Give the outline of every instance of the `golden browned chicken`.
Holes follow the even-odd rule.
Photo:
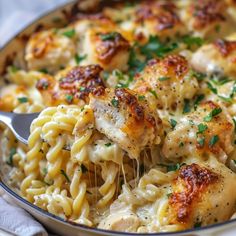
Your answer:
[[[236,76],[236,34],[231,35],[225,39],[218,39],[214,41],[214,42],[210,44],[206,44],[199,48],[193,55],[191,60],[191,64],[195,70],[205,73],[224,75],[232,76]]]
[[[159,109],[174,110],[178,107],[181,107],[185,99],[191,99],[194,95],[198,89],[198,83],[196,78],[193,72],[189,66],[187,60],[183,57],[179,55],[170,55],[160,60],[159,59],[151,60],[142,72],[136,76],[136,80],[132,88],[137,92],[144,95],[155,103]]]
[[[216,155],[219,160],[224,163],[229,155],[233,150],[233,146],[232,145],[233,141],[234,127],[232,120],[225,108],[221,107],[217,104],[211,101],[209,101],[201,104],[197,107],[196,111],[194,111],[188,115],[181,117],[180,119],[172,131],[168,133],[164,141],[162,151],[165,157],[172,160],[175,160],[181,157],[185,157],[190,156],[194,154],[198,156],[210,155],[211,153]]]
[[[154,145],[160,143],[161,121],[155,112],[152,111],[145,100],[141,98],[131,90],[120,88],[116,89],[107,89],[102,92],[94,92],[90,96],[90,101],[89,106],[93,109],[95,118],[96,128],[110,139],[119,144],[121,148],[128,152],[131,158],[137,158],[144,147]]]

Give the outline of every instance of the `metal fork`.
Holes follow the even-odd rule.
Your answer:
[[[0,111],[0,121],[9,127],[17,139],[21,142],[25,144],[28,144],[28,138],[30,134],[30,126],[33,120],[38,117],[39,113],[35,113],[23,114],[16,113],[4,112]]]

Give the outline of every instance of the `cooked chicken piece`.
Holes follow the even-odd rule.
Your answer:
[[[182,35],[187,33],[186,29],[183,23],[180,19],[177,12],[177,8],[174,1],[143,1],[137,8],[135,14],[135,23],[134,27],[137,37],[144,37],[144,35],[147,39],[150,35],[156,35],[162,37],[160,38],[174,37],[177,35]]]
[[[118,231],[127,232],[137,232],[137,229],[140,225],[140,221],[138,217],[134,213],[127,211],[128,212],[124,211],[125,212],[117,212],[110,215],[109,216],[109,217],[99,223],[98,228],[102,228],[102,229]]]
[[[216,155],[219,160],[224,163],[229,155],[233,150],[232,141],[233,143],[234,126],[231,118],[227,112],[226,109],[211,101],[209,101],[199,105],[196,110],[188,115],[181,117],[179,121],[172,131],[168,133],[164,141],[162,151],[165,157],[172,160],[176,160],[178,158],[193,155],[199,156],[212,154]]]
[[[186,59],[179,55],[170,55],[161,60],[156,59],[149,62],[144,71],[137,75],[135,79],[136,79],[133,89],[137,92],[144,95],[155,103],[159,109],[174,110],[179,107],[181,107],[185,99],[191,99],[194,95],[198,89],[198,83],[194,73],[190,68]]]
[[[28,42],[26,47],[26,51],[25,60],[27,61],[28,69],[33,70],[46,70],[52,72],[58,71],[61,67],[65,67],[69,62],[75,55],[75,46],[72,40],[73,33],[73,29],[68,29],[68,31],[62,32],[56,32],[52,30],[43,31],[33,34],[30,38]]]
[[[108,71],[111,71],[115,69],[123,70],[123,71],[127,69],[128,65],[129,54],[129,50],[130,46],[128,41],[119,33],[113,30],[108,31],[101,29],[90,29],[85,33],[85,37],[83,43],[82,42],[83,54],[87,55],[86,59],[81,63],[86,64],[98,64]]]
[[[79,66],[67,69],[57,74],[55,80],[53,77],[46,75],[37,81],[36,87],[41,93],[45,103],[48,106],[53,106],[61,104],[74,104],[83,105],[89,102],[89,98],[88,97],[90,92],[101,89],[103,90],[104,84],[100,76],[102,69],[99,65],[90,65],[88,66]]]
[[[129,57],[129,50],[130,46],[129,43],[122,34],[122,31],[116,25],[109,17],[102,14],[96,14],[92,15],[81,15],[79,19],[73,25],[74,29],[75,27],[76,34],[79,39],[77,47],[80,55],[85,55],[85,59],[80,63],[81,65],[98,64],[106,70],[111,71],[115,69],[126,70]],[[113,30],[116,29],[116,31]]]
[[[195,52],[191,60],[191,66],[198,71],[205,73],[214,74],[212,73],[223,75],[236,76],[236,33],[225,39],[219,39],[217,40],[213,43],[204,45]]]
[[[236,189],[236,175],[231,170],[211,156],[205,161],[193,158],[186,159],[186,164],[182,165],[179,170],[173,171],[166,173],[153,169],[142,177],[137,185],[134,189],[127,192],[123,191],[116,201],[110,207],[109,215],[99,223],[99,228],[125,231],[132,228],[132,232],[157,232],[162,231],[166,228],[168,231],[189,229],[200,225],[204,226],[210,224],[227,220],[235,211]],[[122,219],[127,219],[127,224],[124,224]],[[154,175],[151,177],[149,172],[153,172]]]
[[[207,162],[195,163],[184,165],[180,168],[177,178],[172,183],[172,193],[169,198],[169,209],[166,215],[170,224],[181,224],[185,229],[193,227],[197,225],[203,226],[224,221],[230,218],[235,211],[236,191],[236,175],[223,164],[219,163],[216,159],[212,157]]]
[[[107,89],[102,92],[101,90],[90,95],[90,106],[94,112],[96,128],[114,142],[118,143],[121,148],[128,152],[131,158],[137,158],[142,150],[147,146],[151,146],[160,143],[161,121],[155,112],[149,108],[145,100],[139,102],[138,96],[132,91],[127,89],[119,88],[117,89]]]
[[[21,100],[23,99],[24,102],[27,102],[27,96],[26,98],[27,91],[25,87],[21,85],[17,85],[11,84],[0,89],[0,109],[1,111],[12,112],[17,105],[19,105]]]
[[[207,0],[203,0],[205,1],[199,0],[201,1],[186,1],[183,7],[180,11],[181,20],[186,23],[189,30],[191,32],[195,35],[198,36],[210,39],[214,39],[220,35],[224,36],[234,31],[234,24],[235,24],[233,20],[230,16],[227,11],[227,4],[223,1]]]

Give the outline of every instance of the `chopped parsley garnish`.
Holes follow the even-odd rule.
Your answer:
[[[164,77],[159,77],[158,80],[161,81],[165,81],[170,79],[170,77],[162,76]]]
[[[179,147],[183,147],[184,145],[183,141],[182,143],[181,141],[179,144]]]
[[[38,71],[46,74],[48,74],[49,73],[47,69],[45,68],[43,68]]]
[[[198,130],[197,134],[200,134],[204,132],[204,131],[208,129],[208,126],[202,123],[201,122],[198,126]]]
[[[20,70],[19,69],[19,68],[13,65],[9,67],[10,72],[15,73]]]
[[[210,90],[215,94],[218,94],[217,89],[214,87],[213,86],[210,82],[207,82],[207,85]]]
[[[84,87],[80,87],[79,90],[81,92],[85,91],[87,89]]]
[[[218,135],[214,135],[210,140],[209,143],[209,147],[213,147],[218,141],[219,139]]]
[[[218,85],[222,85],[231,81],[227,76],[220,76],[212,75],[210,78],[210,79],[214,84]]]
[[[216,116],[222,112],[222,110],[219,106],[218,108],[214,108],[205,118],[204,116],[204,121],[208,122],[212,120],[212,118]]]
[[[110,75],[110,73],[106,71],[103,72],[103,77],[105,81],[107,81]]]
[[[130,75],[133,76],[135,73],[140,72],[143,70],[146,64],[146,63],[138,59],[134,46],[132,49],[131,47],[128,63],[130,71]]]
[[[144,55],[145,55],[147,59],[150,59],[154,57],[155,56],[162,58],[163,57],[167,54],[174,50],[178,47],[178,44],[176,42],[170,43],[165,43],[161,42],[159,38],[156,36],[150,36],[148,42],[144,45],[140,47],[140,52]]]
[[[82,164],[81,163],[81,167],[82,173],[86,173],[88,170],[86,166]]]
[[[16,153],[16,148],[11,148],[10,150],[9,157],[6,163],[11,166],[13,166],[13,157]]]
[[[190,102],[188,99],[184,99],[184,103],[183,114],[188,113],[191,111]]]
[[[157,97],[157,95],[155,91],[153,90],[149,90],[150,93],[154,96],[155,96],[156,99]]]
[[[190,48],[193,46],[195,46],[195,45],[199,47],[200,46],[204,43],[204,40],[200,37],[196,37],[188,35],[187,35],[183,37],[182,40],[184,44],[186,44],[187,47]]]
[[[203,222],[197,222],[194,224],[194,228],[198,228],[201,227],[202,223]]]
[[[184,163],[179,164],[181,163],[176,163],[178,164],[169,165],[165,166],[167,167],[167,172],[179,170],[183,165],[187,165]]]
[[[66,100],[69,104],[70,103],[73,101],[73,95],[69,94],[67,94],[66,96]]]
[[[207,82],[208,88],[221,99],[226,102],[227,102],[231,103],[232,101],[231,97],[226,97],[219,95],[218,94],[217,88],[213,87],[213,85],[209,82]]]
[[[221,26],[220,25],[216,25],[215,28],[215,30],[218,34],[220,32],[221,28]]]
[[[70,179],[69,178],[65,172],[65,171],[61,169],[60,171],[63,176],[64,176],[68,183],[69,182],[70,184]]]
[[[79,65],[81,61],[82,61],[87,58],[87,54],[83,55],[76,54],[75,57],[76,64]]]
[[[46,175],[47,175],[48,171],[46,167],[45,166],[42,170],[43,174]]]
[[[194,107],[196,108],[205,97],[205,95],[203,94],[199,94],[201,95],[198,95],[194,102]]]
[[[197,141],[200,147],[203,147],[205,143],[205,137],[201,137],[203,138],[199,138]]]
[[[114,98],[111,100],[111,104],[115,107],[117,108],[119,104],[119,101]]]
[[[61,34],[65,36],[67,36],[65,37],[71,38],[75,36],[76,32],[74,29],[73,29],[66,31]]]
[[[139,95],[138,98],[139,101],[141,101],[145,100],[145,96],[143,95]]]
[[[18,98],[17,98],[20,103],[24,103],[28,102],[28,98],[26,97],[20,97]]]
[[[109,147],[113,144],[111,143],[106,143],[105,146],[107,147]]]
[[[195,71],[193,71],[193,76],[197,78],[198,82],[199,81],[205,80],[204,79],[206,76],[206,74]]]
[[[177,121],[173,119],[170,119],[170,123],[173,130],[177,124]]]
[[[113,40],[116,38],[119,33],[117,32],[112,32],[110,33],[104,34],[100,34],[100,37],[102,41]]]
[[[234,130],[236,134],[236,122],[235,118],[231,119],[233,120],[234,126],[235,127]]]

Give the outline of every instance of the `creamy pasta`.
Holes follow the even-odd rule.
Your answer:
[[[120,3],[110,7],[104,7],[99,13],[78,13],[73,17],[73,21],[59,28],[44,29],[31,35],[25,46],[25,60],[28,68],[22,68],[15,62],[7,68],[7,72],[1,76],[7,83],[0,88],[0,110],[4,111],[22,113],[40,112],[39,116],[32,122],[27,146],[18,142],[9,129],[2,126],[1,147],[3,167],[6,171],[6,181],[20,195],[33,204],[63,219],[88,226],[117,231],[144,233],[177,231],[204,226],[228,220],[235,214],[236,188],[236,160],[235,141],[236,119],[236,75],[235,71],[236,61],[236,20],[234,14],[236,7],[234,1],[225,0],[171,1],[156,0]]]

